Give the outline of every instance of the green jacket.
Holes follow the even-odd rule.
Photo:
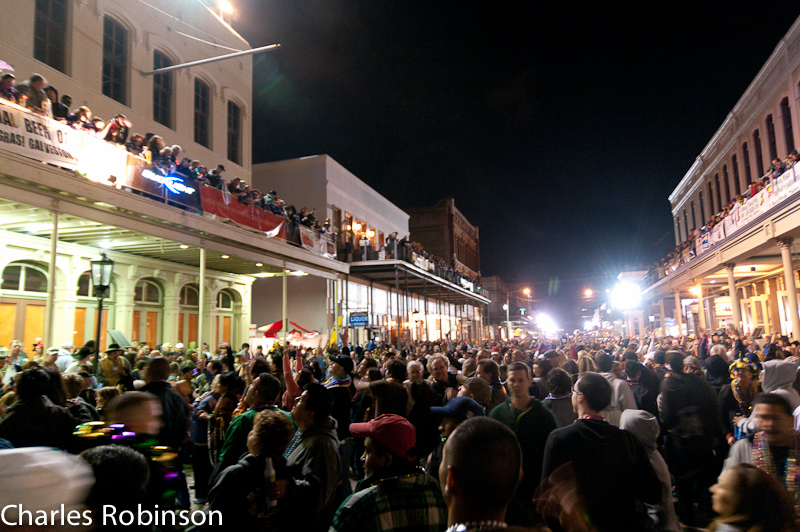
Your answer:
[[[557,428],[557,420],[551,411],[542,405],[538,399],[531,397],[528,406],[519,414],[514,407],[511,398],[493,408],[488,417],[501,422],[513,430],[517,436],[522,450],[523,464],[523,478],[518,489],[517,494],[525,497],[532,496],[541,478],[545,446],[550,433]]]
[[[269,409],[281,412],[290,420],[295,431],[299,429],[291,414],[272,405],[266,408],[260,409],[252,408],[234,418],[231,423],[226,432],[226,437],[219,455],[220,465],[219,471],[222,471],[226,467],[237,464],[242,455],[248,452],[247,447],[247,438],[249,433],[253,427],[255,417],[258,412],[265,409]]]

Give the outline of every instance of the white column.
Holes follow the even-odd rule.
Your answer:
[[[666,336],[666,330],[665,319],[666,319],[665,312],[665,308],[664,299],[662,296],[659,300],[660,322],[663,336]]]
[[[58,234],[59,212],[53,211],[53,227],[51,235],[51,242],[50,257],[48,269],[48,275],[47,296],[45,313],[44,336],[44,342],[45,350],[53,345],[53,327],[54,305],[56,282],[56,266],[57,252]],[[68,338],[71,340],[72,336]]]
[[[788,303],[792,327],[791,335],[796,339],[800,333],[800,316],[798,316],[798,306],[797,299],[798,295],[794,277],[794,271],[791,254],[792,238],[786,238],[778,239],[778,245],[781,251],[782,260],[784,272],[784,277],[786,288],[788,295]]]
[[[702,279],[696,279],[695,282],[697,283],[696,287],[697,291],[698,307],[699,320],[699,324],[702,329],[707,330],[708,326],[706,322],[705,310],[704,305],[702,283]],[[696,332],[699,334],[699,331]]]
[[[202,357],[203,349],[204,320],[205,314],[205,281],[206,259],[206,253],[204,248],[200,246],[200,260],[199,271],[198,294],[198,330],[197,347],[200,358]],[[212,355],[214,350],[210,349]]]
[[[683,322],[681,301],[680,294],[680,290],[675,288],[674,292],[675,304],[675,314],[677,326],[679,331],[679,335],[682,334],[682,328]]]
[[[734,270],[735,264],[731,263],[725,264],[728,281],[729,297],[730,297],[733,316],[734,326],[741,331],[742,325],[742,321],[740,305],[738,294],[735,284]]]

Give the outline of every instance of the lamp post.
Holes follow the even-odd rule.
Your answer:
[[[506,319],[507,326],[507,339],[510,340],[511,338],[511,325],[510,321],[509,312],[508,293],[507,295],[507,302],[504,306],[503,304],[503,308],[506,312],[507,321]]]
[[[98,368],[100,355],[100,344],[102,324],[103,300],[107,296],[111,283],[114,265],[114,261],[108,258],[104,252],[99,260],[90,261],[91,267],[91,275],[93,287],[93,296],[98,298],[98,309],[95,340],[96,344],[96,351],[93,363],[93,372],[96,377]]]

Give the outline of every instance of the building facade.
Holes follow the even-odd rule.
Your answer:
[[[714,330],[729,325],[757,334],[778,332],[799,338],[800,332],[797,292],[798,278],[795,261],[796,239],[800,234],[800,166],[789,167],[782,175],[769,169],[773,160],[787,161],[795,151],[799,122],[797,101],[800,96],[800,18],[781,40],[761,70],[670,196],[676,241],[681,248],[649,280],[644,295],[650,311],[666,318],[673,313],[674,331]],[[714,223],[707,222],[720,213]]]
[[[480,278],[480,247],[478,227],[471,224],[463,214],[457,209],[453,198],[445,198],[432,207],[412,208],[406,210],[411,215],[409,228],[411,240],[421,243],[426,250],[446,261],[448,267],[467,277],[475,279]]]
[[[115,261],[114,278],[102,317],[105,329],[114,329],[129,339],[159,343],[240,343],[249,339],[252,310],[251,286],[258,277],[280,274],[330,275],[349,271],[347,265],[288,243],[283,237],[268,238],[263,232],[209,211],[204,188],[169,174],[156,174],[145,159],[128,156],[123,149],[2,100],[0,133],[6,142],[0,143],[0,268],[0,346],[19,338],[27,348],[41,340],[46,347],[64,342],[79,344],[93,337],[98,317],[88,274],[89,262],[104,252]],[[109,119],[121,112],[133,125],[130,132],[159,134],[167,146],[181,145],[183,155],[212,168],[223,163],[227,177],[250,179],[252,58],[247,56],[151,75],[153,70],[251,48],[248,43],[203,2],[192,0],[157,0],[132,4],[121,0],[37,0],[0,6],[0,27],[6,37],[0,43],[0,59],[12,67],[19,83],[35,72],[72,99],[71,109],[87,105],[94,115]],[[109,339],[102,333],[101,346]]]

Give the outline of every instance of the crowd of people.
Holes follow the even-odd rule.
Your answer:
[[[213,353],[179,344],[108,346],[97,361],[93,341],[77,349],[68,343],[50,349],[37,343],[28,355],[17,340],[0,357],[3,392],[0,401],[0,467],[5,503],[22,512],[31,496],[29,475],[35,475],[37,508],[76,507],[97,518],[107,506],[122,511],[143,506],[165,512],[158,524],[138,523],[141,530],[185,529],[169,521],[169,515],[217,516],[231,530],[551,530],[580,531],[657,530],[680,532],[685,527],[706,527],[719,531],[793,531],[800,507],[797,420],[800,416],[799,343],[777,335],[764,339],[745,337],[732,330],[679,338],[582,337],[504,341],[426,341],[394,346],[373,339],[367,346],[350,345],[347,327],[339,332],[340,346],[321,349],[275,345],[267,354],[244,343],[237,353],[225,343]],[[213,526],[194,518],[195,530]],[[60,449],[57,454],[43,454],[42,447]],[[96,529],[112,528],[94,520]]]
[[[748,201],[755,197],[758,193],[765,189],[769,190],[777,178],[790,169],[800,160],[800,154],[794,149],[784,160],[774,158],[765,175],[752,181],[743,193],[731,198],[729,202],[722,206],[721,210],[710,217],[702,227],[695,228],[688,233],[688,238],[680,243],[666,257],[652,265],[648,271],[646,277],[647,284],[653,284],[670,274],[679,267],[692,261],[697,256],[696,241],[704,235],[710,234],[715,227],[723,223],[725,218],[732,215]]]
[[[122,113],[107,122],[93,114],[90,108],[84,104],[72,110],[72,97],[67,94],[61,95],[42,75],[34,73],[27,80],[17,83],[14,73],[7,72],[0,76],[0,98],[13,102],[36,114],[49,117],[85,133],[123,147],[131,154],[145,159],[165,175],[180,175],[189,183],[212,187],[230,194],[243,204],[255,206],[291,221],[296,225],[303,225],[315,229],[319,235],[333,232],[329,219],[321,223],[315,216],[315,209],[300,208],[300,212],[280,198],[275,190],[264,193],[251,187],[238,176],[228,180],[224,179],[225,166],[221,163],[209,168],[199,160],[186,157],[180,144],[167,145],[161,136],[150,133],[131,133],[132,123]]]

